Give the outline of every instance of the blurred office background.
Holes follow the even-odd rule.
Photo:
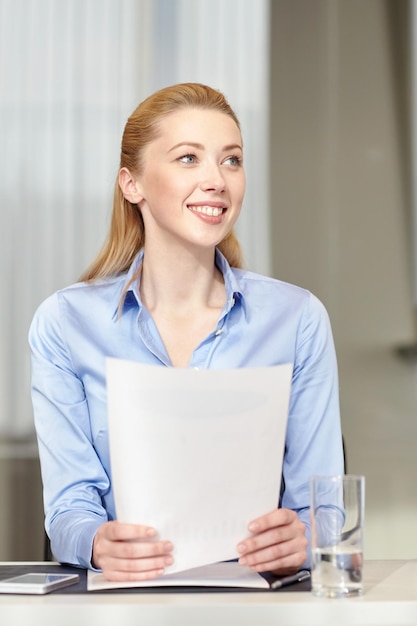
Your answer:
[[[76,280],[101,245],[108,225],[121,136],[126,118],[141,100],[157,88],[180,81],[203,81],[223,90],[243,123],[249,189],[238,228],[248,267],[309,288],[323,300],[331,316],[339,362],[342,419],[349,473],[364,473],[367,479],[366,558],[417,558],[415,531],[417,520],[417,373],[415,312],[417,285],[414,249],[414,62],[415,0],[72,0],[0,0],[0,245],[2,302],[0,309],[0,560],[41,560],[43,553],[42,490],[29,393],[30,377],[27,329],[37,305],[53,291]]]

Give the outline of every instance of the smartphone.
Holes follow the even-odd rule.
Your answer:
[[[79,574],[36,573],[27,573],[25,574],[2,580],[0,580],[0,593],[29,594],[45,594],[60,588],[77,583],[79,580]]]

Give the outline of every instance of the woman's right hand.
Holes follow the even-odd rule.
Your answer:
[[[91,561],[94,568],[101,569],[105,578],[110,581],[140,581],[160,577],[164,572],[166,567],[173,563],[173,558],[171,554],[173,547],[172,542],[156,540],[157,533],[155,529],[147,526],[120,523],[116,521],[111,521],[103,524],[98,530],[94,538]]]

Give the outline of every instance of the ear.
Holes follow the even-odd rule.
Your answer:
[[[119,185],[122,192],[124,196],[127,200],[133,204],[138,204],[143,198],[140,187],[139,183],[127,168],[123,167],[119,172],[118,179]]]

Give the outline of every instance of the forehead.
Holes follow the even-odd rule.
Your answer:
[[[197,142],[204,139],[211,142],[215,140],[223,142],[227,144],[231,142],[241,144],[242,140],[240,131],[236,123],[231,116],[223,112],[211,109],[192,107],[186,107],[170,113],[163,117],[158,124],[158,133],[156,139],[160,144],[164,143]]]

